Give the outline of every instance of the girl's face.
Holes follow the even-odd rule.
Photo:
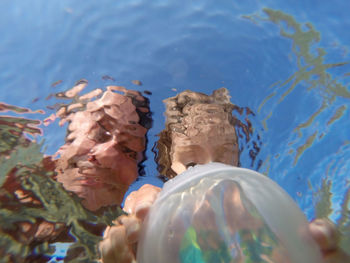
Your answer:
[[[197,164],[203,164],[211,162],[218,162],[236,166],[238,165],[239,152],[238,151],[238,146],[235,140],[231,137],[219,136],[215,137],[211,140],[203,140],[201,144],[196,144],[192,143],[188,138],[184,138],[183,134],[174,134],[172,142],[171,161],[171,168],[178,174],[184,172],[189,166],[193,166]]]
[[[211,162],[219,162],[231,165],[237,166],[239,154],[236,133],[234,127],[229,121],[232,117],[230,113],[224,111],[222,105],[214,104],[194,104],[185,107],[184,112],[186,115],[182,120],[181,125],[186,128],[185,134],[174,131],[172,132],[171,159],[171,168],[178,174],[184,171],[190,166],[197,164],[203,164]]]
[[[213,142],[205,142],[200,145],[177,146],[175,145],[173,149],[174,153],[172,156],[172,163],[171,168],[178,174],[184,172],[189,166],[193,166],[197,164],[203,164],[211,162],[218,162],[236,166],[238,165],[238,148],[236,144],[232,142],[226,142],[219,138]]]

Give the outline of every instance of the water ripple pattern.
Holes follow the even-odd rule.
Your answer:
[[[299,4],[289,1],[266,0],[263,4],[259,0],[235,1],[151,1],[140,0],[118,1],[109,0],[95,1],[53,1],[35,0],[28,2],[20,0],[2,0],[0,4],[0,31],[1,35],[0,56],[0,101],[33,110],[45,109],[45,114],[32,115],[36,119],[45,119],[54,111],[46,108],[60,102],[56,97],[48,98],[49,94],[65,91],[81,78],[88,79],[90,90],[113,84],[142,92],[146,90],[152,93],[150,97],[150,108],[153,113],[154,124],[148,133],[149,144],[145,166],[146,176],[135,183],[133,189],[147,182],[160,184],[151,148],[158,139],[157,134],[164,129],[165,122],[163,100],[187,89],[208,94],[224,86],[230,91],[232,104],[252,109],[251,120],[254,140],[247,142],[240,140],[240,163],[243,167],[255,169],[267,175],[280,184],[292,197],[306,214],[309,220],[319,216],[327,216],[337,223],[343,233],[349,233],[349,188],[350,128],[349,103],[350,54],[349,50],[350,36],[347,32],[350,25],[350,1],[322,1],[310,0]],[[63,144],[66,131],[55,123],[47,127],[41,126],[47,154],[53,154]],[[258,140],[261,144],[255,162],[251,163],[250,152],[255,146],[251,143]],[[143,86],[134,85],[131,80],[140,80]]]

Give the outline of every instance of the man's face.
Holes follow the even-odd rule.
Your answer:
[[[87,209],[96,210],[102,206],[120,204],[126,191],[131,183],[137,178],[138,172],[138,164],[142,159],[142,153],[145,148],[145,137],[147,130],[139,124],[139,118],[136,112],[136,108],[132,103],[131,99],[122,95],[110,92],[106,92],[102,98],[87,105],[87,110],[75,113],[70,117],[69,134],[67,138],[67,143],[60,152],[61,156],[58,167],[58,179],[67,190],[75,192],[79,197],[84,198],[82,202]]]
[[[125,185],[129,185],[136,179],[137,175],[138,162],[140,162],[142,158],[142,152],[145,147],[145,139],[144,134],[146,133],[146,129],[137,124],[130,125],[133,129],[134,133],[137,129],[140,136],[135,136],[128,131],[126,127],[119,127],[119,129],[113,128],[106,130],[98,124],[97,127],[97,134],[106,134],[106,136],[96,136],[103,139],[94,138],[96,144],[86,153],[89,157],[89,160],[98,168],[109,169],[114,176],[116,182]]]

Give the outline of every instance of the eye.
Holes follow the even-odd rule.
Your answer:
[[[99,126],[91,130],[91,134],[88,136],[96,142],[99,143],[104,143],[112,139],[112,137],[111,133],[102,126],[97,121],[98,125]]]
[[[104,143],[108,141],[112,138],[111,134],[107,131],[99,130],[101,131],[97,133],[95,138],[96,142],[100,143]]]
[[[125,154],[128,156],[128,157],[134,160],[137,160],[137,153],[135,151],[131,151],[131,152]]]
[[[190,162],[185,165],[186,167],[187,168],[192,167],[198,164],[194,162]]]
[[[134,151],[123,145],[120,145],[118,146],[121,151],[128,157],[134,160],[137,160],[137,152]]]

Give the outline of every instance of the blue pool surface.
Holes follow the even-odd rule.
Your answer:
[[[31,114],[31,118],[43,119],[53,113],[45,107],[55,104],[59,99],[44,99],[50,94],[66,90],[72,87],[76,81],[83,78],[89,81],[88,90],[111,85],[120,85],[140,91],[148,90],[154,126],[147,132],[149,137],[145,174],[132,187],[131,191],[146,183],[161,185],[151,149],[157,140],[157,135],[164,127],[164,109],[163,100],[187,89],[209,94],[214,90],[225,86],[230,91],[232,103],[242,107],[248,107],[256,114],[249,117],[253,125],[253,138],[250,142],[241,141],[241,166],[256,170],[269,176],[290,194],[310,221],[318,216],[327,216],[335,222],[344,217],[349,232],[350,168],[350,88],[350,32],[350,1],[319,1],[315,0],[299,1],[254,0],[240,1],[174,1],[117,0],[84,1],[2,0],[0,4],[0,31],[1,35],[0,56],[0,101],[34,110],[44,109],[46,114]],[[58,123],[42,127],[46,154],[53,154],[64,142],[66,128],[58,128]],[[254,147],[253,141],[258,142],[261,150],[253,163],[248,153]],[[138,87],[131,82],[139,79],[143,85]],[[113,77],[115,81],[101,79],[106,75]],[[53,86],[60,79],[62,84]]]

